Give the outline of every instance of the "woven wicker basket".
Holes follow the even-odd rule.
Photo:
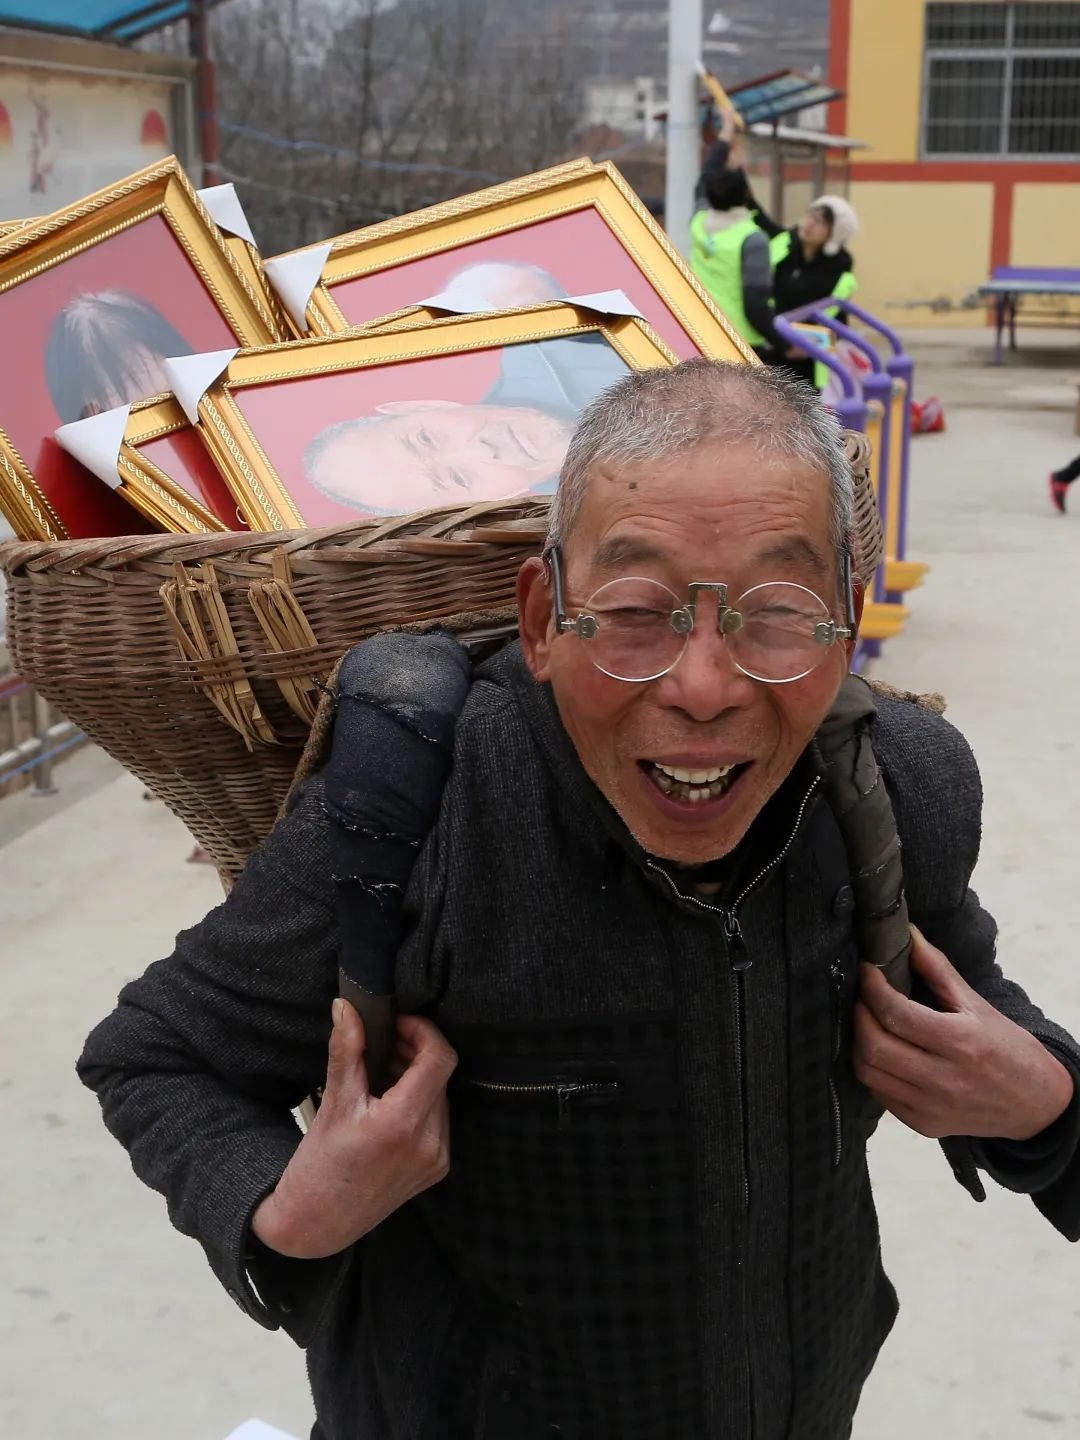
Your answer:
[[[17,542],[0,546],[0,566],[9,574],[9,640],[16,670],[168,805],[208,851],[228,883],[272,827],[302,755],[326,680],[345,650],[365,636],[387,628],[426,628],[436,622],[480,644],[515,632],[514,584],[520,564],[543,546],[547,503],[531,501],[433,512],[380,524],[362,523],[326,531],[179,537],[174,535],[57,543]],[[881,524],[867,473],[869,449],[863,437],[851,434],[847,444],[857,482],[855,569],[868,581],[881,558]]]
[[[454,632],[480,639],[514,633],[514,584],[520,564],[542,547],[547,504],[528,502],[436,512],[376,525],[367,522],[327,531],[7,544],[0,547],[0,564],[9,575],[9,639],[15,668],[174,811],[209,852],[225,880],[233,879],[274,822],[305,744],[325,680],[343,653],[364,636],[389,627],[426,627],[439,620]]]

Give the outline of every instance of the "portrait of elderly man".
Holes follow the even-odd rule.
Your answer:
[[[333,500],[367,514],[400,514],[449,504],[484,502],[552,491],[579,412],[603,389],[628,373],[628,367],[601,335],[587,335],[505,347],[501,352],[500,377],[482,400],[471,404],[443,399],[384,402],[370,415],[338,422],[318,434],[306,449],[303,466],[310,485]]]
[[[468,312],[490,311],[535,305],[567,297],[567,292],[543,267],[523,261],[490,260],[471,263],[460,268],[451,275],[439,292],[428,300],[429,305]]]
[[[389,1087],[376,1098],[369,1087],[361,1018],[338,994],[339,933],[323,775],[307,780],[224,904],[130,986],[89,1039],[79,1067],[140,1177],[166,1197],[173,1224],[199,1241],[227,1292],[253,1318],[306,1344],[319,1440],[556,1436],[616,1440],[843,1440],[898,1307],[882,1265],[865,1145],[883,1107],[924,1137],[948,1140],[958,1179],[979,1199],[985,1175],[1026,1197],[1070,1240],[1080,1237],[1079,1049],[1002,970],[1024,970],[1022,946],[996,958],[996,924],[969,887],[980,844],[980,777],[965,739],[942,717],[906,699],[878,697],[869,732],[895,809],[914,933],[912,998],[862,962],[852,930],[851,871],[819,769],[816,735],[846,679],[861,596],[848,594],[853,482],[838,428],[808,387],[765,368],[698,361],[624,377],[583,414],[563,465],[545,556],[525,563],[519,578],[520,640],[477,667],[454,732],[453,763],[434,827],[414,858],[396,955],[397,1043]],[[384,764],[371,754],[347,778],[378,797]],[[321,1108],[303,1136],[290,1111],[321,1087]]]

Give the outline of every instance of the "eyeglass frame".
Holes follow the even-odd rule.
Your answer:
[[[728,589],[726,582],[698,581],[688,584],[689,599],[672,612],[673,629],[687,641],[695,628],[698,597],[706,591],[716,595],[718,628],[723,637],[741,629],[742,614],[727,603]],[[543,563],[551,569],[554,618],[557,635],[574,634],[585,640],[595,638],[600,625],[594,616],[583,613],[571,620],[566,609],[561,547],[555,543],[544,550]],[[840,555],[846,624],[840,625],[833,619],[820,622],[815,626],[814,638],[825,650],[840,640],[854,641],[859,633],[855,610],[853,564],[850,546],[844,545]],[[609,677],[630,684],[650,683],[671,673],[685,652],[685,647],[667,669],[654,676],[637,679],[615,676]],[[773,684],[793,683],[789,681],[769,681],[750,675],[760,683]],[[675,624],[676,616],[685,623],[685,629]],[[795,583],[791,582],[762,582],[766,584]],[[827,639],[820,636],[823,631],[827,632]]]

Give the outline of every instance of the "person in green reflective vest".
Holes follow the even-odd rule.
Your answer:
[[[846,247],[857,232],[858,222],[854,208],[842,197],[826,195],[814,201],[797,224],[772,237],[769,246],[773,270],[773,288],[776,313],[781,314],[833,295],[841,301],[854,295],[857,287],[852,256]],[[782,355],[774,351],[765,357],[770,363],[781,364],[822,389],[826,372],[808,356]]]
[[[743,170],[727,168],[703,173],[707,206],[697,211],[691,223],[691,266],[698,278],[733,327],[763,358],[770,353],[783,354],[787,348],[773,327],[772,271],[768,240],[755,218],[747,179]]]

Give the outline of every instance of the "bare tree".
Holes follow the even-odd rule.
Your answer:
[[[580,113],[576,79],[567,71],[565,35],[560,38],[561,5],[547,6],[542,20],[514,30],[497,0],[270,0],[233,0],[215,11],[213,41],[217,67],[223,170],[237,183],[263,249],[272,253],[426,205],[542,166],[564,156]]]

